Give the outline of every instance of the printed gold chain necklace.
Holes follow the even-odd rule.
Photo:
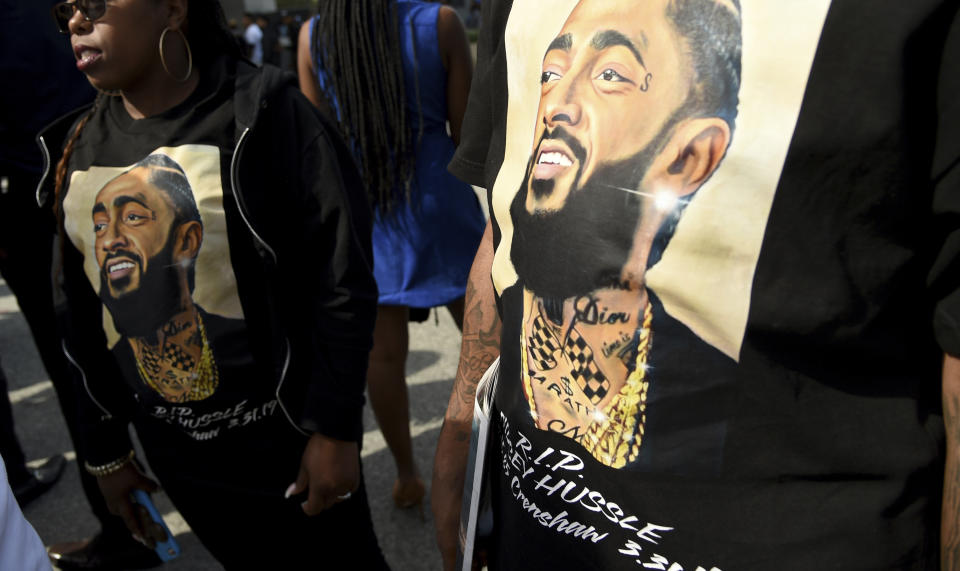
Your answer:
[[[180,399],[181,402],[194,401],[206,399],[214,393],[219,383],[219,373],[214,360],[212,350],[208,341],[202,318],[198,312],[197,317],[198,328],[201,335],[202,345],[201,357],[189,379],[192,381],[189,392]],[[135,359],[141,380],[161,395],[166,396],[167,392],[159,381],[144,368],[139,354],[135,354]]]
[[[646,379],[648,358],[652,337],[652,307],[648,300],[644,308],[642,324],[637,330],[637,352],[634,369],[629,373],[623,387],[602,410],[598,409],[594,414],[603,420],[594,420],[589,423],[580,444],[595,458],[607,466],[621,468],[638,457],[646,422],[646,405],[649,383]],[[521,326],[522,373],[523,387],[531,411],[536,415],[537,409],[532,389],[525,332]],[[639,410],[639,427],[637,416]]]

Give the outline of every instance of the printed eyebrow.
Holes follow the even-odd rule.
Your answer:
[[[591,47],[598,51],[615,46],[622,46],[627,48],[634,56],[640,65],[646,69],[641,53],[633,42],[623,34],[615,30],[604,30],[594,35],[590,43]]]
[[[99,203],[96,203],[92,210],[91,215],[95,215],[99,213],[106,213],[106,209],[105,205],[101,202],[97,202]]]
[[[145,201],[145,197],[141,195],[137,196],[130,196],[122,195],[124,196],[119,196],[114,199],[113,204],[114,207],[120,207],[124,206],[129,203],[135,203],[140,205],[148,210],[153,211],[153,209],[148,206]]]
[[[569,52],[572,46],[572,36],[570,32],[557,37],[551,42],[546,51],[546,53],[555,50],[560,50],[565,52]]]

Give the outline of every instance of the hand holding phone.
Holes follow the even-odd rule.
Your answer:
[[[165,540],[157,540],[154,549],[162,561],[169,561],[179,556],[181,551],[180,547],[151,500],[149,495],[144,490],[136,489],[132,494],[132,501],[141,506],[146,510],[150,517],[162,530],[165,536]]]

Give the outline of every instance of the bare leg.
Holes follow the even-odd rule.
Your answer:
[[[461,297],[453,301],[449,302],[446,306],[452,317],[458,329],[462,331],[464,308],[464,297]]]
[[[409,424],[409,412],[408,395],[405,377],[405,364],[408,352],[409,336],[408,329],[409,311],[406,306],[391,306],[379,305],[374,332],[374,344],[370,354],[367,378],[368,392],[372,408],[397,467],[397,478],[393,491],[394,500],[398,507],[410,507],[421,504],[425,492],[413,456]]]

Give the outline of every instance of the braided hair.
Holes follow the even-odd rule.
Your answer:
[[[187,21],[184,28],[196,65],[201,68],[208,66],[218,57],[222,55],[237,59],[242,58],[240,47],[234,39],[232,33],[229,29],[219,0],[188,0]],[[55,168],[54,197],[53,208],[59,222],[62,226],[61,202],[70,160],[75,146],[84,128],[104,103],[108,95],[102,91],[97,96],[91,109],[77,124],[64,147],[63,153]]]
[[[55,168],[54,191],[54,198],[53,206],[56,217],[61,228],[63,221],[62,205],[62,195],[66,180],[69,162],[71,156],[82,131],[86,125],[99,109],[106,97],[105,92],[99,92],[96,97],[93,104],[90,109],[77,123],[71,135],[65,144],[62,155]]]
[[[312,50],[317,59],[317,74],[324,73],[326,80],[321,87],[332,108],[337,110],[337,121],[342,134],[351,144],[360,167],[370,203],[381,212],[388,212],[402,199],[409,199],[414,163],[413,151],[420,138],[422,126],[414,136],[407,117],[396,3],[391,0],[320,0]],[[400,197],[394,190],[401,184],[405,192]],[[417,110],[420,105],[418,92]]]

